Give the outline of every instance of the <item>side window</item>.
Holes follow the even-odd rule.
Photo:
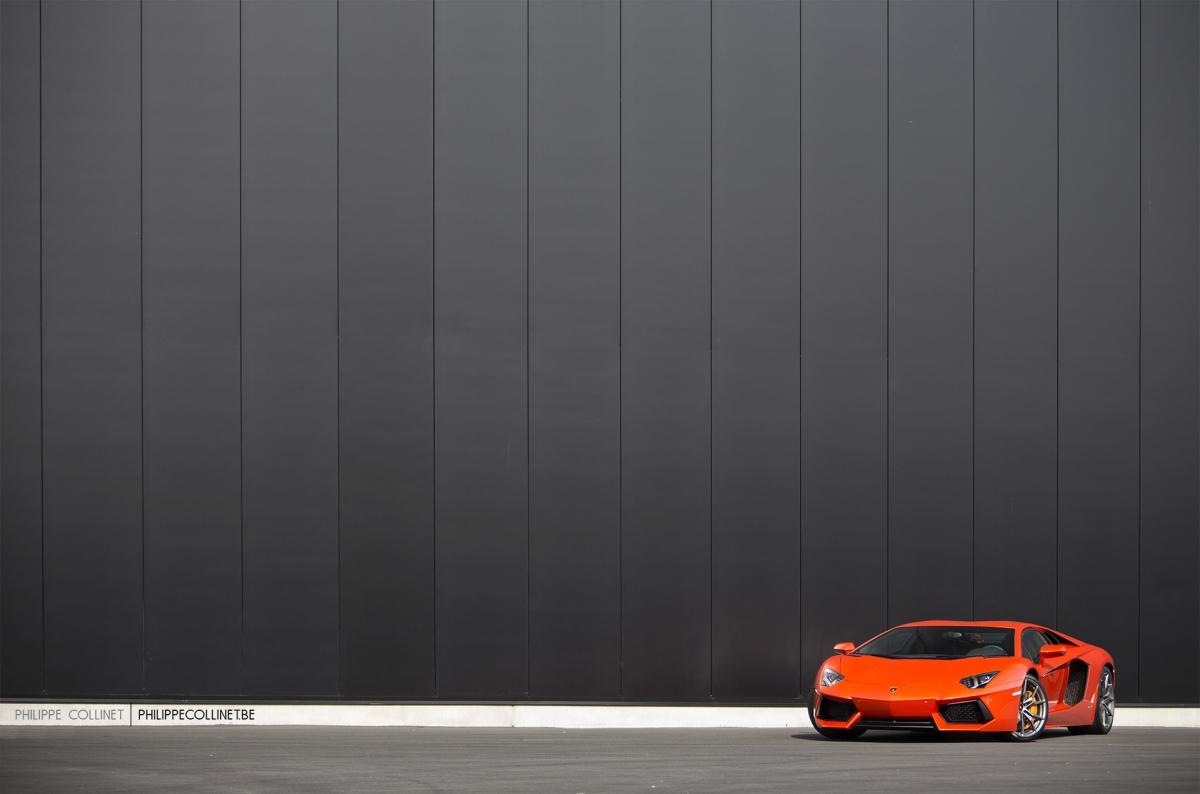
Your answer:
[[[1037,662],[1041,647],[1048,643],[1043,635],[1035,629],[1025,629],[1022,633],[1021,647],[1023,656],[1032,662]]]

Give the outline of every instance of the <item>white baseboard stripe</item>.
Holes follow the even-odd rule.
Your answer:
[[[0,702],[0,726],[143,726],[224,725],[418,727],[606,729],[619,728],[747,728],[812,730],[804,707],[585,705],[485,705],[461,704],[403,705],[382,704],[366,705],[119,703],[30,703]],[[1117,707],[1115,727],[1200,728],[1200,707]]]

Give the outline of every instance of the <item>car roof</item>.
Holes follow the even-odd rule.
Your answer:
[[[900,624],[892,628],[924,626],[973,626],[1014,629],[1030,628],[1050,633],[1070,645],[1098,647],[1065,633],[1058,629],[1041,624],[1021,621],[1001,620],[960,620],[944,619],[942,620],[933,620],[917,621]]]
[[[1007,620],[931,620],[917,621],[901,624],[901,626],[943,626],[943,625],[992,627],[1017,629],[1029,626],[1040,627],[1036,624]]]

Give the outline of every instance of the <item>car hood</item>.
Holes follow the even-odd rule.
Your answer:
[[[1002,672],[1016,663],[1015,657],[972,657],[961,659],[890,659],[872,656],[845,655],[831,658],[829,666],[835,666],[847,681],[869,684],[889,685],[899,681],[913,684],[955,682],[964,677],[993,671]]]

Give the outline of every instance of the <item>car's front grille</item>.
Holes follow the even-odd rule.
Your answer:
[[[842,722],[849,720],[857,711],[852,702],[835,699],[823,695],[817,713],[818,718],[824,720]]]
[[[941,714],[946,723],[972,723],[977,724],[990,721],[992,717],[984,705],[978,700],[947,704],[941,707]]]

